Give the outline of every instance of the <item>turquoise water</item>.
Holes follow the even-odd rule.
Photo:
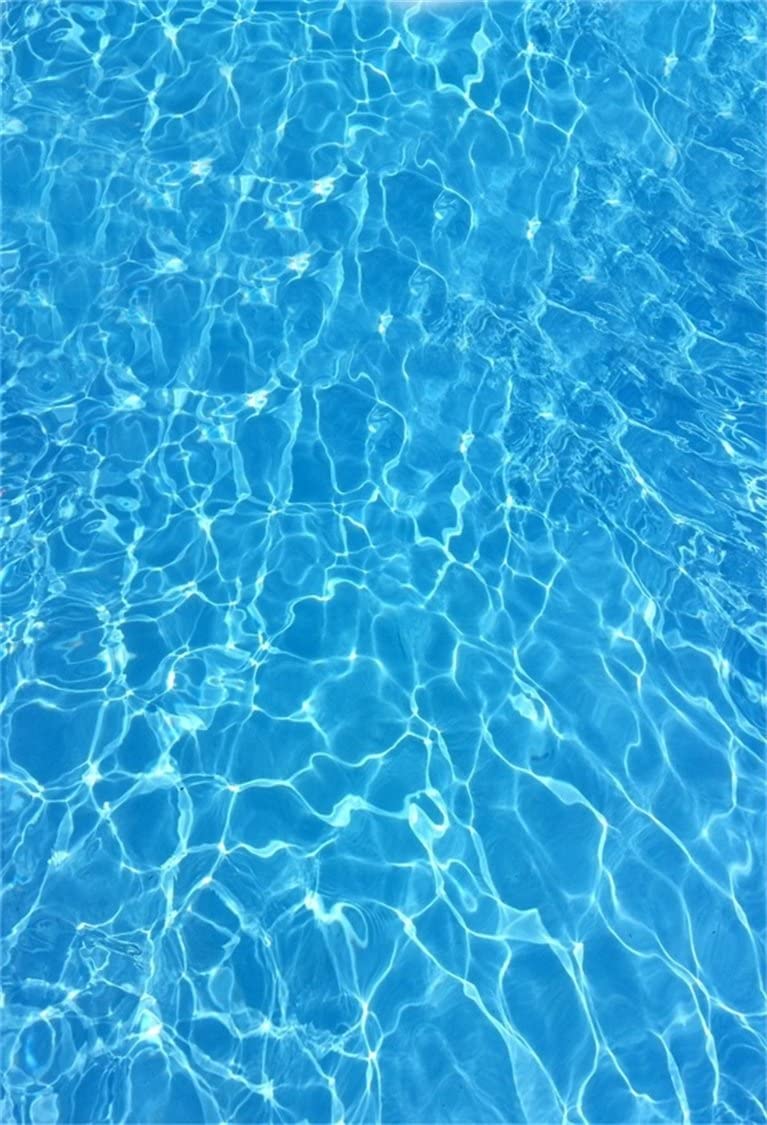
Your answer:
[[[757,2],[454,3],[15,0],[4,8],[3,419],[3,1122],[617,1123],[765,1121],[764,523],[765,7]]]

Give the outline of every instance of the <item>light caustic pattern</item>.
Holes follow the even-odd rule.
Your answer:
[[[4,8],[4,411],[3,1122],[749,1122],[765,1120],[763,517],[765,7],[748,3],[403,3],[24,0]]]

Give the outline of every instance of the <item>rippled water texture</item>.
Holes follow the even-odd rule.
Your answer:
[[[448,3],[15,0],[5,8],[4,225],[4,971],[2,1121],[7,1122],[617,1123],[765,1121],[764,610],[761,577],[764,490],[765,8],[757,3]]]

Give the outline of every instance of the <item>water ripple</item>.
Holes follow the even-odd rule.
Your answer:
[[[755,2],[438,2],[434,0],[19,0],[4,8],[3,429],[3,1056],[0,1118],[16,1122],[611,1123],[765,1121],[764,522],[765,9]]]

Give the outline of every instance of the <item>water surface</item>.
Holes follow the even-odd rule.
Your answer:
[[[5,6],[3,557],[3,1122],[587,1123],[764,1121],[764,394],[765,6],[756,2],[454,3],[15,0]]]

